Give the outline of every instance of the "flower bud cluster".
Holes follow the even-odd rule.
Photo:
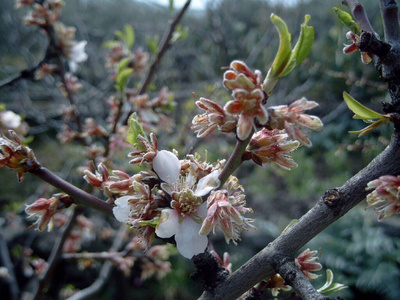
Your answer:
[[[138,113],[138,120],[141,124],[147,131],[156,132],[161,129],[163,131],[167,132],[171,132],[174,122],[171,118],[166,115],[175,106],[175,102],[173,100],[173,95],[168,90],[168,88],[164,87],[157,96],[151,99],[148,94],[136,95],[136,91],[131,92],[129,96],[129,101],[132,103],[134,111]]]
[[[266,123],[268,115],[264,105],[267,99],[267,95],[263,91],[261,86],[263,79],[260,71],[257,70],[253,73],[243,62],[235,60],[231,64],[229,70],[224,73],[223,85],[228,89],[232,91],[233,100],[227,102],[224,108],[228,113],[239,116],[236,133],[239,139],[242,140],[246,139],[250,134],[254,126],[254,119],[257,118],[258,122],[262,124]]]
[[[25,173],[30,172],[36,170],[41,167],[38,161],[37,161],[33,152],[29,147],[23,145],[21,141],[15,132],[10,130],[9,133],[10,139],[4,136],[0,136],[0,167],[6,166],[17,173],[19,181],[22,181]]]
[[[77,42],[75,39],[75,28],[66,26],[61,22],[59,20],[64,3],[64,0],[48,0],[40,1],[18,0],[16,4],[16,8],[26,7],[30,7],[28,14],[25,18],[26,25],[33,25],[43,29],[50,37],[51,46],[52,46],[60,53],[57,53],[68,60],[70,71],[75,72],[79,63],[86,61],[88,56],[85,52],[86,41]],[[57,70],[56,66],[45,62],[35,71],[34,77],[37,81],[52,73]]]
[[[385,175],[380,177],[379,178],[368,183],[368,189],[374,189],[367,197],[367,203],[370,205],[366,208],[374,207],[379,215],[377,220],[382,220],[386,218],[390,217],[396,214],[400,214],[400,176]]]
[[[289,169],[297,167],[297,163],[291,158],[290,153],[298,148],[300,144],[298,141],[292,140],[288,140],[288,135],[282,131],[277,129],[271,130],[264,128],[253,135],[245,154],[249,156],[256,164],[264,166],[266,163],[273,162],[285,169]]]
[[[71,201],[69,196],[65,194],[59,193],[48,199],[40,198],[31,204],[26,206],[25,211],[28,215],[28,218],[34,217],[36,220],[32,226],[36,225],[38,230],[42,231],[47,228],[50,232],[55,224],[54,215],[60,212],[71,205]]]

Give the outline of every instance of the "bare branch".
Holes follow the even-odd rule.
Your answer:
[[[67,182],[50,171],[45,168],[41,167],[36,170],[32,171],[31,173],[48,183],[70,195],[73,199],[75,204],[83,205],[88,206],[113,216],[112,209],[112,205],[82,190]]]
[[[400,36],[399,35],[399,27],[398,12],[398,8],[397,4],[395,0],[380,0],[380,7],[383,21],[385,36],[385,41],[392,45],[394,44],[398,44]]]
[[[106,283],[111,273],[113,267],[112,262],[108,261],[103,264],[98,277],[94,283],[90,286],[80,291],[71,297],[66,300],[82,300],[95,295],[101,290]],[[124,236],[126,231],[126,226],[122,225],[119,230],[115,239],[112,246],[109,251],[117,251],[122,245],[124,240]]]
[[[60,260],[62,253],[64,244],[75,223],[77,217],[80,213],[80,209],[74,208],[73,212],[68,222],[64,227],[62,233],[59,237],[53,248],[48,261],[48,265],[45,273],[41,276],[39,280],[39,284],[35,293],[34,294],[33,300],[38,300],[42,298],[45,292],[46,287],[48,286],[53,275]]]
[[[7,268],[8,274],[8,278],[4,278],[3,280],[8,283],[8,284],[10,288],[10,300],[18,300],[20,292],[14,270],[13,264],[11,260],[10,253],[8,248],[7,243],[3,235],[1,229],[0,231],[0,260],[5,268]]]
[[[157,51],[157,55],[149,69],[146,74],[142,82],[138,91],[138,96],[146,92],[148,86],[152,80],[155,72],[164,55],[168,49],[172,46],[171,42],[173,34],[177,25],[178,25],[182,18],[185,13],[190,6],[191,0],[187,0],[183,7],[182,7],[180,11],[172,21],[168,29],[163,38],[162,42],[161,42]],[[134,112],[131,110],[126,117],[125,115],[123,124],[127,123],[129,115]]]

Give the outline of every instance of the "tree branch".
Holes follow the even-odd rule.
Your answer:
[[[10,296],[10,300],[18,300],[20,292],[17,280],[15,275],[14,268],[10,255],[9,249],[8,248],[7,243],[2,233],[2,230],[0,230],[0,262],[1,260],[3,266],[7,269],[8,273],[8,278],[4,278],[3,280],[8,283],[10,292],[9,294]]]
[[[224,183],[229,177],[240,165],[243,162],[242,157],[244,152],[252,137],[253,136],[254,130],[252,130],[248,137],[244,141],[237,139],[237,142],[235,148],[219,176],[219,179],[221,182],[220,186],[222,186]]]
[[[383,21],[385,36],[385,40],[390,44],[399,44],[399,28],[398,11],[398,7],[396,1],[392,0],[379,0],[382,17]]]
[[[100,269],[99,275],[95,282],[90,286],[80,291],[74,295],[68,298],[67,300],[82,300],[95,295],[100,291],[107,282],[112,270],[113,266],[110,261],[106,261],[102,266],[101,271]],[[122,245],[124,240],[124,236],[126,231],[126,226],[122,225],[119,230],[111,248],[109,250],[110,252],[114,251],[118,251],[118,250]]]
[[[75,223],[77,217],[80,213],[80,209],[74,208],[73,212],[67,224],[65,225],[62,233],[59,237],[56,243],[53,248],[49,259],[47,268],[44,274],[39,278],[39,284],[35,293],[34,294],[33,300],[38,300],[42,298],[45,292],[45,288],[48,286],[53,275],[60,260],[65,242]]]
[[[176,27],[189,7],[192,0],[187,0],[183,7],[182,7],[180,11],[172,21],[167,32],[165,34],[162,41],[159,46],[157,51],[157,55],[149,69],[146,74],[142,82],[138,91],[138,96],[146,92],[147,88],[151,81],[158,66],[167,50],[172,46],[171,41],[174,32]],[[127,123],[129,117],[133,112],[132,108],[126,117],[124,117],[124,124]]]
[[[88,206],[113,216],[112,209],[112,205],[78,188],[59,177],[44,167],[41,167],[36,170],[30,172],[44,181],[61,190],[71,196],[75,204]]]
[[[297,251],[318,234],[349,211],[352,208],[364,199],[368,193],[366,189],[368,182],[377,178],[383,175],[400,175],[400,134],[399,130],[395,130],[390,145],[367,166],[351,178],[340,187],[327,191],[314,207],[308,212],[296,223],[282,234],[275,240],[253,257],[245,264],[230,276],[212,292],[206,290],[200,298],[201,300],[216,299],[235,299],[264,279],[272,276],[276,271],[274,267],[283,255],[294,258]]]

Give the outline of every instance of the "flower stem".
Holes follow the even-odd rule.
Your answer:
[[[240,165],[243,161],[242,157],[244,152],[252,137],[254,132],[254,130],[252,130],[248,137],[244,140],[243,141],[238,139],[234,150],[227,163],[221,173],[219,177],[219,179],[221,182],[220,186],[222,186],[229,177]]]

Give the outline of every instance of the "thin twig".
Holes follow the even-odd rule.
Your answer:
[[[39,278],[39,284],[35,293],[34,294],[33,300],[38,300],[42,298],[44,294],[46,288],[49,284],[52,277],[57,267],[61,257],[64,245],[75,223],[76,219],[80,213],[80,208],[74,208],[73,212],[68,222],[64,227],[61,235],[59,236],[57,241],[53,248],[49,258],[47,268],[44,274]]]
[[[112,263],[110,261],[106,261],[103,265],[101,269],[98,277],[94,283],[90,286],[80,291],[74,295],[68,298],[67,300],[81,300],[86,299],[97,294],[103,287],[107,283],[113,267]],[[124,239],[125,234],[127,229],[125,225],[122,225],[119,230],[111,248],[110,248],[109,252],[116,251],[122,246]]]
[[[165,53],[172,45],[171,41],[177,25],[178,25],[182,18],[185,13],[190,6],[191,0],[187,0],[186,2],[174,19],[172,20],[168,29],[164,35],[162,42],[161,42],[157,51],[157,55],[154,60],[152,64],[146,74],[138,90],[138,95],[141,95],[146,92],[148,86],[152,80],[155,72]],[[123,117],[123,124],[126,124],[130,115],[133,113],[132,108],[127,115]]]
[[[10,300],[18,300],[20,292],[17,280],[15,274],[13,264],[11,259],[9,250],[7,246],[7,243],[2,233],[2,230],[0,230],[0,260],[3,266],[7,269],[8,273],[8,278],[4,279],[5,282],[7,282],[10,288]]]
[[[88,206],[113,216],[112,209],[112,205],[103,201],[100,199],[78,188],[59,177],[47,169],[42,167],[41,167],[36,170],[32,171],[31,173],[46,182],[70,195],[76,204]]]
[[[252,130],[247,138],[243,141],[238,139],[235,147],[233,152],[228,160],[221,173],[219,176],[219,179],[221,182],[220,186],[222,186],[229,177],[240,165],[243,161],[242,156],[247,146],[250,141],[253,134],[254,130]]]

